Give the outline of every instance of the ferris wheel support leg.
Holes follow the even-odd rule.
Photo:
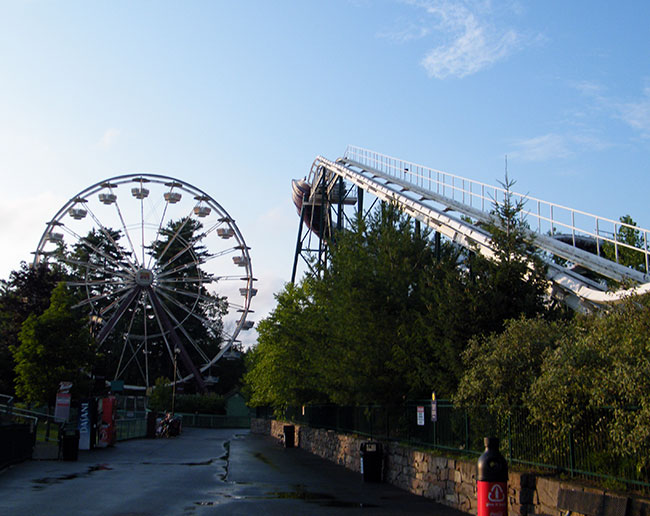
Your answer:
[[[108,336],[127,309],[139,294],[141,289],[135,287],[121,302],[113,315],[103,327],[96,339],[96,346],[99,348],[106,338]]]
[[[155,314],[159,319],[162,325],[169,333],[170,339],[175,349],[179,350],[181,359],[184,365],[191,373],[201,393],[205,393],[207,390],[205,383],[200,373],[190,358],[188,353],[178,336],[156,293],[153,289],[149,288],[148,293],[152,303]]]

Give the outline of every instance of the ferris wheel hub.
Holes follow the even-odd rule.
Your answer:
[[[145,268],[141,268],[136,272],[135,279],[137,285],[141,287],[148,287],[152,285],[154,278],[153,272],[150,270]]]

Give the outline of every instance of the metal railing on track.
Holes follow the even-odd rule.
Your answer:
[[[574,246],[580,237],[592,238],[596,247],[596,253],[599,257],[607,245],[613,246],[613,260],[618,264],[623,250],[634,253],[639,253],[641,263],[646,274],[650,273],[650,252],[649,248],[650,230],[626,223],[598,216],[590,213],[515,192],[510,192],[512,202],[521,202],[524,206],[522,213],[532,230],[539,234],[554,236],[561,234],[566,235]],[[496,203],[501,205],[508,192],[502,187],[490,185],[407,161],[356,146],[348,146],[343,157],[362,166],[366,166],[395,178],[485,213],[489,213]],[[621,240],[620,236],[626,233],[635,235],[638,239],[638,246]]]

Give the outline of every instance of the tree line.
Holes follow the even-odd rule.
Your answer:
[[[592,424],[590,416],[603,407],[611,408],[606,430],[621,454],[642,453],[641,463],[648,463],[650,438],[650,402],[645,394],[650,386],[650,297],[637,297],[593,314],[579,315],[556,303],[547,295],[546,266],[526,237],[527,223],[520,216],[522,205],[511,202],[508,195],[504,203],[493,208],[493,223],[486,227],[494,244],[495,260],[446,241],[440,241],[389,204],[384,204],[365,220],[358,217],[350,229],[336,235],[327,264],[315,275],[305,276],[299,283],[286,285],[276,296],[277,306],[258,326],[258,345],[250,352],[245,379],[251,405],[277,407],[327,403],[343,405],[400,404],[407,400],[429,398],[432,392],[469,409],[487,405],[493,413],[505,417],[522,408],[530,421],[557,435]],[[638,235],[626,228],[620,241],[638,242]],[[637,258],[627,265],[638,267]]]

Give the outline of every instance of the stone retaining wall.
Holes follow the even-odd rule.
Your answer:
[[[563,482],[558,479],[527,473],[510,471],[508,484],[509,514],[516,516],[564,516],[570,511],[573,516],[650,516],[650,500],[610,493],[606,491]],[[400,488],[472,514],[476,514],[476,461],[453,459],[390,442],[385,444],[384,480]],[[331,430],[316,429],[295,424],[295,445],[353,471],[360,472],[360,444],[368,439],[352,435],[337,433]],[[283,440],[285,422],[271,420],[251,419],[251,432],[270,435],[279,440]]]

